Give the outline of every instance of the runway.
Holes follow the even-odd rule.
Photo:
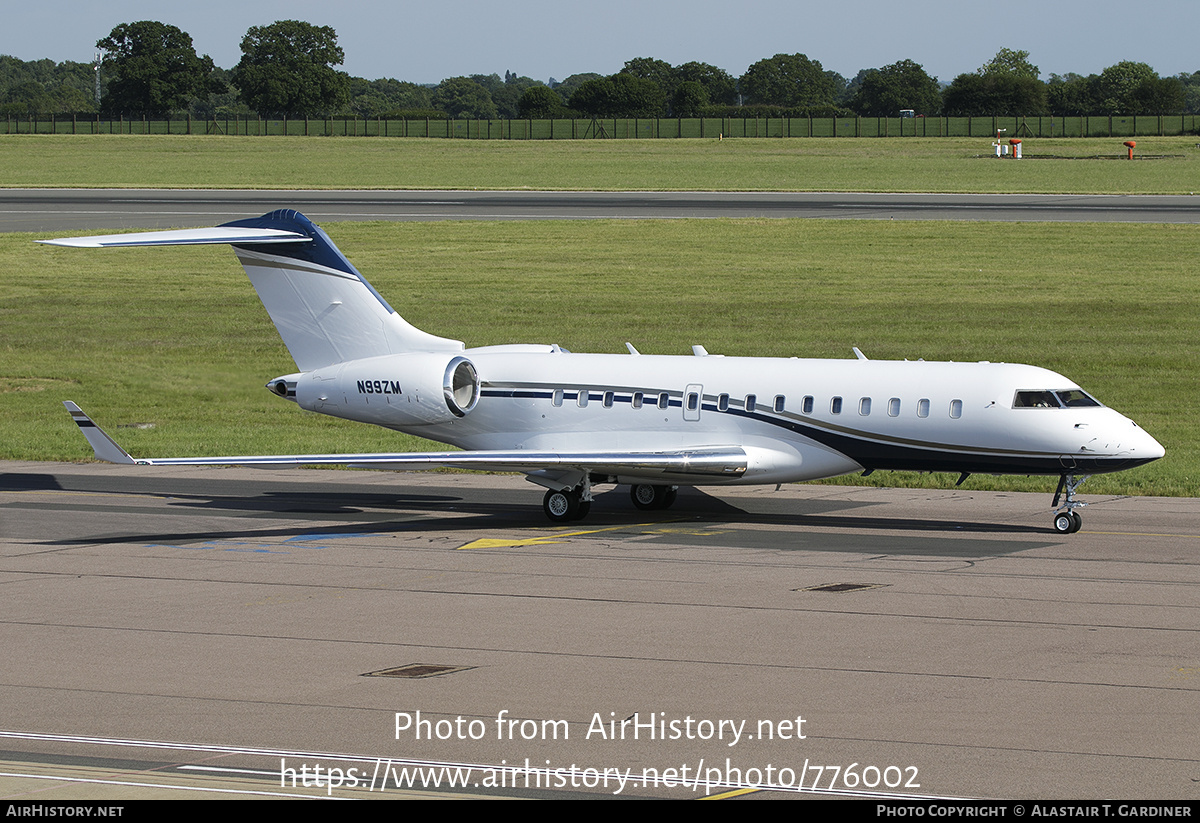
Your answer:
[[[468,786],[438,792],[496,797],[704,797],[758,781],[775,788],[737,796],[845,796],[1196,799],[1200,760],[1195,744],[1195,709],[1200,683],[1200,501],[1090,496],[1083,532],[1065,538],[1049,531],[1049,495],[810,486],[681,493],[675,509],[648,515],[632,508],[624,489],[599,496],[589,519],[568,529],[545,524],[538,488],[514,477],[0,463],[0,630],[6,655],[0,699],[5,720],[0,790],[8,798],[259,796],[377,796],[379,771],[413,779],[412,764],[470,766]],[[290,785],[287,767],[357,771],[359,786]],[[451,667],[449,673],[416,679],[367,675],[411,664]],[[674,781],[616,783],[614,768],[635,777],[674,775]],[[833,583],[864,587],[822,591]]]
[[[729,192],[350,191],[277,191],[0,189],[0,231],[55,232],[94,229],[157,228],[206,226],[259,214],[278,208],[295,208],[317,222],[380,220],[679,219],[717,217],[936,220],[1146,222],[1200,223],[1200,198],[1184,196],[908,194],[873,193]]]

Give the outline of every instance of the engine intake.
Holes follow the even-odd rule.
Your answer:
[[[450,411],[459,417],[463,417],[475,407],[479,397],[479,379],[473,363],[463,357],[456,357],[447,365],[443,387],[445,400]]]

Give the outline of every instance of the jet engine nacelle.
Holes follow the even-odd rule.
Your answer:
[[[450,423],[471,412],[480,398],[480,379],[472,362],[465,357],[441,353],[429,352],[385,356],[346,362],[300,375],[296,383],[296,401],[304,409],[393,428]]]

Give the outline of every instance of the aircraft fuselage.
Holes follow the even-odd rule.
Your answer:
[[[707,479],[723,484],[787,482],[833,476],[866,469],[887,469],[1005,474],[1091,474],[1128,469],[1162,457],[1162,447],[1132,421],[1102,404],[1016,406],[1020,392],[1081,391],[1071,380],[1045,369],[1019,364],[569,353],[554,346],[506,346],[467,349],[456,355],[435,354],[384,356],[346,363],[289,378],[296,381],[295,400],[310,410],[401,430],[469,450],[592,451],[633,452],[740,445],[748,454],[747,470],[739,476]],[[474,407],[460,417],[446,412],[441,391],[441,372],[453,356],[470,361],[479,377],[479,395]]]

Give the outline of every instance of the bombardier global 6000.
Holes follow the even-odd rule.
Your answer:
[[[425,333],[406,322],[342,255],[323,230],[296,211],[282,210],[216,227],[41,241],[82,248],[211,244],[231,244],[299,370],[268,381],[267,390],[308,410],[407,432],[462,449],[448,452],[134,459],[72,402],[65,403],[100,460],[126,464],[279,466],[333,464],[396,470],[448,467],[521,473],[545,489],[544,512],[554,523],[584,518],[599,484],[628,484],[634,506],[644,510],[669,507],[682,485],[776,484],[879,470],[956,472],[960,483],[973,473],[1058,476],[1052,528],[1065,535],[1081,528],[1076,490],[1086,476],[1144,465],[1165,455],[1163,447],[1133,421],[1097,401],[1068,378],[1042,368],[1019,364],[869,360],[856,349],[852,360],[712,356],[696,345],[691,356],[644,355],[628,344],[628,354],[573,353],[557,345],[527,344],[466,348],[462,342]]]

